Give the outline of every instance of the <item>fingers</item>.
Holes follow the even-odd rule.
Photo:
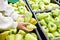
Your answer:
[[[31,32],[33,30],[30,30],[25,27],[21,30],[23,30],[27,32]]]
[[[19,22],[18,25],[18,29],[25,30],[27,32],[33,31],[28,29],[25,27],[31,23],[29,23]]]
[[[21,24],[24,26],[26,26],[30,24],[31,23],[20,22],[18,23]]]
[[[26,26],[30,24],[31,23],[24,23],[24,26]]]
[[[24,15],[20,15],[20,17],[24,18],[25,16]]]

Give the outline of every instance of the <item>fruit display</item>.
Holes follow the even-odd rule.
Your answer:
[[[54,9],[56,10],[51,10],[53,11],[49,12],[37,13],[36,16],[39,21],[39,23],[40,23],[42,28],[46,34],[49,38],[50,40],[55,38],[59,38],[60,36],[60,10],[58,9]]]
[[[31,7],[33,11],[42,10],[51,10],[49,9],[59,8],[59,4],[58,6],[57,4],[50,2],[54,0],[28,0],[28,2]]]
[[[19,32],[13,30],[16,30],[14,29],[11,31],[6,31],[0,34],[0,40],[29,40],[27,39],[32,40],[38,40],[37,37],[38,36],[34,33],[33,32],[31,33],[26,32],[22,30],[17,31]],[[15,32],[17,33],[14,33]]]

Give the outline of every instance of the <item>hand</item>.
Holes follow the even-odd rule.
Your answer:
[[[24,18],[26,16],[23,15],[18,16]]]
[[[17,28],[23,30],[24,30],[28,32],[33,31],[26,28],[26,26],[30,24],[28,23],[20,22],[19,21],[18,26]]]

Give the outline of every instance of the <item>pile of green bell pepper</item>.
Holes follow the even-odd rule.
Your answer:
[[[36,14],[37,20],[38,18],[40,25],[41,23],[42,28],[45,32],[46,34],[50,39],[60,37],[60,10],[58,9],[54,9],[56,10],[53,10],[50,12],[38,13]]]
[[[42,10],[49,10],[55,8],[59,8],[59,5],[51,2],[53,1],[51,0],[28,0],[28,2],[31,7],[33,11]]]

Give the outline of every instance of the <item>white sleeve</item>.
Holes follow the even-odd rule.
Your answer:
[[[8,6],[5,11],[5,16],[11,17],[13,20],[16,20],[19,15],[17,12],[15,12],[12,6]]]
[[[20,15],[15,12],[13,12],[10,17],[14,19],[12,20],[16,20]]]
[[[8,30],[10,28],[17,28],[18,23],[13,21],[11,17],[2,17],[0,14],[0,30]]]
[[[8,1],[6,0],[0,0],[0,11],[4,11],[6,8],[8,4]]]
[[[17,28],[18,22],[13,22],[13,27],[11,28]]]

